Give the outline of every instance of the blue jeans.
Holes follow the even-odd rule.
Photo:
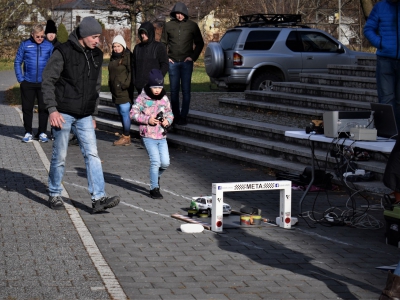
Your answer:
[[[126,136],[130,134],[130,130],[131,122],[130,115],[131,103],[129,102],[122,104],[116,104],[116,107],[118,112],[120,116],[123,129],[123,134]]]
[[[145,147],[148,153],[150,160],[150,190],[159,187],[158,183],[158,179],[168,167],[170,163],[169,153],[167,141],[166,139],[160,139],[144,138],[143,136],[142,140]]]
[[[393,274],[399,276],[400,276],[400,260],[396,268],[397,269],[395,269]]]
[[[193,61],[187,61],[185,62],[179,62],[169,63],[169,73],[171,101],[172,113],[173,111],[175,121],[177,121],[181,118],[186,118],[189,111],[190,102],[191,94],[191,81],[193,69]],[[182,107],[180,111],[179,96],[180,88],[182,88]]]
[[[83,155],[87,173],[88,187],[92,200],[98,200],[106,195],[105,190],[105,185],[101,161],[97,151],[96,137],[91,116],[83,118],[76,118],[70,115],[61,113],[65,121],[62,128],[53,128],[54,140],[53,145],[48,182],[50,196],[60,196],[62,191],[61,185],[65,167],[65,161],[67,153],[69,137],[71,129],[78,139],[80,148]]]
[[[394,110],[397,126],[399,132],[400,124],[400,60],[385,57],[377,56],[376,77],[377,83],[377,87],[379,102],[385,104],[391,104]]]

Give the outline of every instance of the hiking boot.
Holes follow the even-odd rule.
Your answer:
[[[119,196],[108,197],[106,196],[107,197],[103,197],[100,199],[95,201],[92,205],[93,210],[92,213],[97,213],[105,210],[109,208],[112,208],[118,205],[120,201],[120,200]]]
[[[29,143],[27,142],[31,142],[33,141],[33,137],[32,134],[28,133],[27,132],[22,140],[22,142]]]
[[[151,198],[156,199],[163,199],[163,197],[161,193],[160,192],[159,188],[154,188],[154,189],[150,191],[150,194]]]
[[[49,198],[48,200],[50,208],[54,210],[61,210],[65,209],[63,201],[61,197],[62,196],[49,196]]]
[[[45,133],[41,133],[39,136],[39,142],[45,143],[48,142],[48,139],[46,134]]]
[[[126,136],[122,134],[119,139],[119,140],[113,142],[113,145],[116,146],[127,146],[131,144],[131,139],[130,135]]]

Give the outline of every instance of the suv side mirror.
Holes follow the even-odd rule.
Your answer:
[[[337,53],[345,53],[345,50],[343,48],[341,44],[339,44],[337,49]]]

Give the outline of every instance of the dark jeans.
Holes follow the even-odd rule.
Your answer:
[[[191,92],[191,81],[193,69],[193,61],[188,61],[184,62],[179,62],[169,63],[169,73],[171,101],[171,105],[174,116],[174,122],[179,120],[181,118],[186,118],[189,111]],[[182,107],[180,111],[179,96],[180,88],[182,88]]]
[[[385,57],[377,56],[376,77],[377,83],[377,87],[379,102],[385,104],[392,104],[394,111],[398,130],[400,133],[400,60]]]
[[[41,83],[31,83],[26,81],[22,81],[20,85],[21,96],[22,106],[23,120],[25,131],[25,133],[29,133],[33,134],[32,127],[33,117],[33,113],[35,98],[37,98],[38,102],[38,109],[39,121],[38,134],[46,133],[48,121],[48,112],[45,108],[43,97],[41,89]]]

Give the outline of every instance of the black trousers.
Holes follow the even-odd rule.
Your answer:
[[[43,100],[43,95],[41,89],[41,83],[33,83],[25,81],[20,83],[21,98],[22,102],[23,124],[24,122],[25,133],[29,133],[33,134],[32,126],[33,118],[33,111],[36,98],[38,102],[38,113],[39,119],[38,134],[46,133],[48,121],[48,112],[45,108]]]

